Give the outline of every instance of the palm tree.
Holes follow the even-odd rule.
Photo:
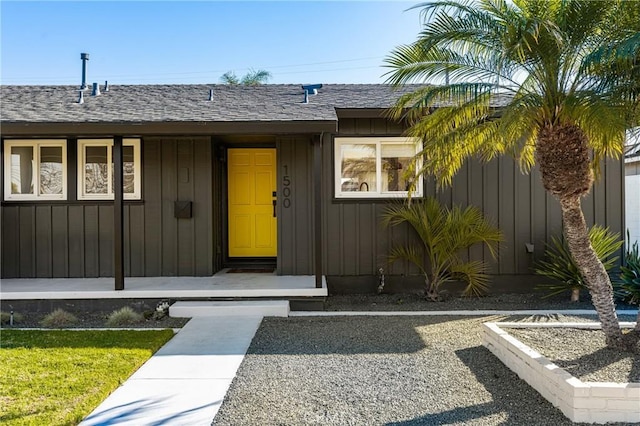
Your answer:
[[[236,85],[254,86],[262,84],[267,83],[271,77],[271,73],[267,71],[263,70],[254,70],[252,69],[240,79],[233,71],[229,71],[222,75],[220,79],[223,84]]]
[[[611,0],[435,0],[421,5],[424,26],[416,42],[396,48],[385,60],[390,69],[387,82],[396,85],[419,82],[425,84],[400,98],[392,111],[392,116],[408,120],[410,127],[408,133],[423,140],[420,174],[434,174],[440,184],[448,184],[466,159],[475,156],[487,160],[506,153],[514,153],[525,172],[538,163],[545,189],[557,198],[561,206],[565,236],[572,255],[587,284],[609,346],[628,349],[633,341],[623,337],[616,315],[611,282],[589,241],[588,230],[581,208],[581,199],[590,190],[600,162],[605,156],[619,156],[623,149],[625,131],[638,117],[640,94],[640,9],[635,1]]]

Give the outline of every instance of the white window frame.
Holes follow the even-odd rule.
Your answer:
[[[336,137],[334,140],[334,183],[335,197],[339,199],[380,198],[405,198],[409,195],[409,191],[382,191],[382,145],[405,145],[410,144],[415,145],[415,155],[419,154],[421,150],[421,144],[419,138],[401,137]],[[369,188],[369,191],[342,191],[342,145],[352,145],[355,144],[376,145],[376,188]],[[411,191],[411,197],[421,197],[423,194],[423,179],[419,176],[415,190]],[[419,170],[420,164],[417,165]]]
[[[15,200],[15,201],[42,200],[66,200],[68,183],[67,176],[67,157],[66,140],[62,139],[27,139],[23,140],[15,139],[4,139],[4,199],[8,201]],[[62,151],[62,194],[40,194],[40,147],[61,147]],[[33,148],[33,159],[32,176],[34,187],[34,194],[12,194],[11,187],[11,147],[29,147]]]
[[[78,177],[77,188],[78,200],[114,200],[112,168],[108,166],[108,180],[107,185],[108,189],[106,194],[85,194],[85,170],[86,152],[85,147],[90,146],[107,147],[107,164],[111,165],[113,161],[112,153],[113,149],[113,138],[106,139],[78,139],[78,159],[77,164],[78,168],[77,179]],[[140,138],[123,138],[123,146],[132,146],[134,157],[134,193],[124,193],[124,199],[130,199],[137,200],[141,199],[141,182],[142,178],[141,173]]]

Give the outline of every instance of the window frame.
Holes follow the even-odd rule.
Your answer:
[[[366,137],[335,137],[333,154],[334,158],[334,195],[336,199],[359,199],[378,198],[382,199],[389,198],[405,198],[409,196],[409,191],[381,191],[382,185],[382,145],[415,145],[415,155],[419,154],[422,148],[419,138],[403,137],[392,137],[388,136],[372,137]],[[342,145],[355,145],[376,145],[376,189],[367,191],[342,191]],[[423,178],[417,177],[416,189],[410,192],[412,197],[423,197]],[[417,168],[420,169],[420,162]]]
[[[77,199],[82,201],[93,200],[114,200],[113,185],[113,176],[112,167],[108,167],[108,171],[107,194],[85,194],[85,168],[86,152],[85,147],[92,146],[103,147],[107,147],[107,164],[110,166],[113,162],[113,138],[83,138],[77,140]],[[134,193],[124,193],[124,200],[141,200],[142,165],[140,152],[141,138],[123,138],[123,147],[128,146],[133,146],[134,178]]]
[[[68,192],[68,178],[67,139],[6,139],[3,141],[4,159],[4,201],[38,201],[67,200]],[[60,147],[62,159],[62,194],[40,194],[40,167],[41,147]],[[12,177],[11,176],[11,147],[29,147],[33,148],[33,156],[32,179],[34,190],[32,194],[13,194],[11,190]]]

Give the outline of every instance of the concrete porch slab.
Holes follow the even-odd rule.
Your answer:
[[[279,297],[323,297],[328,295],[326,277],[322,278],[323,288],[315,288],[315,276],[283,276],[259,273],[227,273],[223,270],[210,277],[129,277],[125,279],[125,290],[115,291],[113,278],[49,278],[27,279],[1,279],[0,284],[0,299],[4,301],[11,300],[87,299],[123,299],[146,298],[158,299],[167,298],[242,298]]]
[[[187,318],[192,317],[207,317],[228,316],[251,315],[286,317],[289,315],[289,302],[285,300],[265,300],[263,301],[179,301],[170,306],[169,311],[169,315],[175,317]]]

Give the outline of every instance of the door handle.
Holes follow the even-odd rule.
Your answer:
[[[274,198],[274,200],[272,200],[273,208],[273,216],[275,219],[276,215],[276,206],[277,202]]]

